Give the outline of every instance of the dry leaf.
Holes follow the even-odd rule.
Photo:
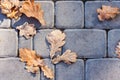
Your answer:
[[[60,61],[64,61],[65,63],[69,64],[73,63],[77,61],[77,54],[76,53],[71,51],[72,50],[67,50],[62,54],[64,55],[59,56],[59,55],[55,58],[52,60],[52,63],[56,64],[60,62]]]
[[[19,10],[20,6],[19,8],[19,0],[1,0],[1,11],[2,13],[7,15],[7,17],[17,19],[21,16],[21,14]]]
[[[43,66],[42,68],[41,66],[41,70],[44,72],[44,76],[48,76],[46,77],[52,79],[54,78],[54,74],[50,72],[52,72],[52,70],[47,67],[49,66]]]
[[[49,34],[48,34],[46,38],[47,38],[48,42],[52,45],[50,47],[51,51],[50,49],[50,55],[51,59],[54,57],[55,53],[61,51],[61,47],[65,44],[65,40],[64,42],[66,36],[64,32],[63,34],[60,30],[55,30],[53,31]]]
[[[20,51],[19,54],[20,59],[21,57],[21,61],[26,63],[26,68],[28,71],[29,72],[35,73],[39,71],[39,68],[41,68],[44,73],[44,75],[48,78],[53,79],[54,78],[53,71],[47,67],[47,64],[46,66],[43,60],[40,56],[36,55],[36,52],[32,50],[26,48],[22,48],[18,51]]]
[[[23,13],[28,17],[33,17],[37,19],[38,21],[39,19],[39,22],[43,25],[45,25],[45,21],[43,17],[44,13],[42,9],[41,8],[40,4],[34,3],[34,0],[27,0],[26,2],[25,0],[20,10],[21,13]]]
[[[104,5],[102,5],[102,9],[98,8],[97,11],[98,15],[98,19],[101,21],[112,19],[116,17],[116,15],[120,13],[119,10],[119,8],[115,7],[108,6]]]
[[[28,39],[32,37],[36,34],[36,29],[34,25],[35,24],[28,24],[26,21],[24,24],[17,27],[15,28],[19,30],[20,30],[20,36],[24,36],[27,40]]]
[[[116,51],[115,51],[119,59],[120,57],[120,42],[119,42],[116,48]]]

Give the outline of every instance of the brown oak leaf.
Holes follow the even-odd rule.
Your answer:
[[[7,15],[7,17],[17,19],[22,15],[19,10],[20,6],[19,5],[19,0],[1,0],[1,4],[0,8],[1,6],[1,11],[2,13]]]
[[[20,36],[24,36],[27,40],[28,39],[32,37],[36,34],[36,29],[34,25],[35,24],[28,24],[26,21],[24,24],[17,27],[15,28],[18,29],[20,32]]]
[[[98,19],[101,21],[112,19],[116,17],[116,15],[120,13],[119,10],[119,8],[115,7],[108,6],[104,5],[102,5],[102,9],[98,8],[97,11],[98,15]]]
[[[20,12],[24,14],[28,17],[33,17],[37,19],[38,21],[39,19],[39,22],[43,25],[45,25],[45,21],[43,17],[44,15],[44,13],[42,9],[40,4],[34,2],[34,0],[26,0],[28,1],[24,1],[24,4],[23,2],[21,9],[20,7]]]
[[[60,57],[59,55],[51,61],[53,62],[51,63],[56,64],[60,62],[60,61],[64,61],[65,63],[69,64],[73,63],[77,61],[77,54],[76,53],[71,51],[72,50],[66,50]]]
[[[117,54],[118,58],[120,58],[120,41],[116,47],[116,49],[115,53]]]
[[[50,73],[53,71],[49,68],[47,67],[49,66],[43,66],[42,68],[41,66],[41,70],[44,72],[44,76],[48,76],[46,77],[52,79],[54,78],[54,73]]]
[[[65,44],[65,40],[64,42],[66,36],[65,33],[61,33],[63,32],[59,30],[55,30],[53,31],[46,36],[48,37],[46,37],[49,43],[51,44],[50,47],[51,51],[50,49],[50,55],[51,59],[54,57],[55,53],[61,51],[61,47]]]
[[[29,72],[35,73],[39,71],[39,68],[41,68],[41,69],[44,73],[44,75],[48,78],[53,79],[54,77],[53,71],[49,68],[47,67],[49,66],[45,65],[44,61],[41,57],[37,55],[35,51],[25,48],[21,48],[20,50],[19,48],[19,56],[21,59],[21,61],[26,63],[26,68],[28,71]]]

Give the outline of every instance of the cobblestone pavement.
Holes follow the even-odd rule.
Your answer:
[[[18,20],[14,20],[6,18],[6,16],[0,13],[0,80],[49,80],[45,77],[44,77],[42,72],[41,71],[37,74],[35,75],[27,72],[24,68],[25,64],[19,61],[18,52],[19,48],[27,48],[35,50],[40,55],[44,58],[46,63],[53,69],[55,74],[55,79],[53,80],[120,80],[120,59],[117,58],[115,52],[115,48],[117,44],[120,39],[120,15],[119,15],[113,20],[101,22],[98,20],[97,15],[96,9],[101,7],[103,4],[106,5],[115,6],[120,8],[120,0],[87,0],[66,0],[62,1],[58,0],[53,1],[51,0],[46,0],[39,1],[37,0],[36,2],[40,2],[44,11],[44,17],[46,22],[46,26],[41,26],[41,24],[36,20],[32,18],[28,18],[24,15]],[[46,41],[46,35],[51,32],[55,28],[63,30],[66,34],[66,43],[62,48],[62,54],[66,49],[70,49],[78,54],[78,58],[77,62],[71,65],[69,65],[62,63],[62,62],[56,65],[51,64],[49,56],[49,49],[48,44]],[[37,34],[32,38],[27,40],[23,37],[20,37],[19,34],[14,28],[24,23],[25,22],[34,23],[36,26],[38,30]]]

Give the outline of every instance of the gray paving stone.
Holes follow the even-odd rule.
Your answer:
[[[33,47],[32,42],[33,44],[32,38],[28,39],[26,39],[23,37],[19,37],[19,48],[27,48],[32,49]]]
[[[4,57],[17,56],[18,43],[17,32],[15,30],[11,29],[0,29],[0,57]]]
[[[26,72],[28,71],[24,69],[25,65],[22,61],[21,63],[18,58],[0,58],[0,80],[40,80],[40,74],[39,73],[35,75],[30,74],[32,73]]]
[[[77,53],[79,59],[80,58],[96,58],[105,57],[106,55],[106,32],[104,30],[90,29],[73,29],[75,30],[67,29],[69,30],[65,30],[66,36],[66,43],[63,47],[63,52],[68,49],[70,49],[75,52]]]
[[[118,44],[118,43],[120,40],[120,29],[113,29],[115,30],[110,30],[108,33],[108,56],[111,57],[116,57],[117,55],[115,53],[115,49]]]
[[[54,66],[51,62],[50,59],[44,59],[46,65],[54,71]],[[44,76],[43,72],[41,72],[41,80],[50,80]],[[54,79],[53,78],[53,80],[54,80]]]
[[[53,30],[51,29],[46,29],[44,30],[39,30],[39,32],[35,35],[34,40],[34,49],[37,53],[43,57],[49,57],[49,52],[50,48],[49,50],[49,45],[46,39],[46,36]]]
[[[16,20],[12,20],[12,27],[15,28],[17,26],[21,25],[25,22],[26,22],[30,23],[35,24],[35,25],[37,29],[44,28],[53,28],[54,24],[54,3],[51,1],[35,1],[41,4],[41,6],[44,11],[44,18],[46,22],[46,25],[45,26],[41,26],[41,25],[38,20],[37,20],[34,18],[29,18],[24,15],[22,15],[20,19]]]
[[[105,29],[109,29],[120,28],[120,23],[119,25],[120,21],[120,15],[119,15],[115,18],[112,20],[106,20],[102,22],[98,20],[98,16],[97,18],[98,15],[96,10],[98,9],[96,8],[101,8],[102,5],[106,5],[114,7],[116,7],[120,8],[120,4],[119,6],[120,2],[120,1],[111,1],[113,2],[105,1],[87,1],[85,4],[85,27],[88,28],[94,28]]]
[[[68,65],[64,63],[60,63],[56,65],[56,80],[84,80],[84,64],[83,60],[81,60],[79,59],[76,63],[69,65]]]
[[[6,15],[2,14],[0,9],[0,28],[10,28],[11,24],[10,26],[11,20],[6,17]]]
[[[84,26],[84,11],[83,2],[81,1],[57,1],[56,4],[56,9],[55,7],[56,11],[55,13],[56,15],[56,20],[55,18],[56,22],[57,23],[55,23],[57,28],[61,28],[65,29],[68,28],[66,29],[71,28],[83,28]]]
[[[86,80],[119,80],[120,78],[120,74],[119,76],[120,72],[120,60],[119,59],[111,58],[112,59],[109,58],[107,59],[92,59],[87,61],[86,64]]]

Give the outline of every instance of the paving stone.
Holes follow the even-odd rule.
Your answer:
[[[24,63],[20,62],[18,58],[0,58],[0,80],[40,80],[40,74],[39,73],[35,75],[31,74],[32,73],[26,72],[28,71],[24,69],[25,65]]]
[[[49,52],[50,48],[49,50],[49,44],[46,39],[46,36],[53,30],[49,29],[44,29],[46,30],[39,30],[39,32],[35,35],[34,40],[34,49],[37,53],[43,57],[49,57]]]
[[[10,26],[11,23],[11,20],[6,17],[6,15],[2,14],[0,9],[0,28],[10,28],[11,24]]]
[[[113,29],[115,30],[110,30],[108,33],[108,56],[111,57],[116,57],[117,55],[115,53],[115,49],[118,44],[118,43],[120,40],[120,29]]]
[[[76,63],[69,65],[68,65],[64,63],[60,63],[56,65],[56,80],[84,80],[84,64],[83,60],[81,60],[79,59]]]
[[[27,23],[35,24],[35,25],[37,29],[44,28],[53,28],[54,24],[54,3],[51,1],[37,1],[35,2],[40,3],[42,8],[44,12],[44,18],[46,22],[46,25],[45,26],[41,26],[41,25],[38,20],[37,20],[34,18],[28,18],[27,16],[23,15],[22,15],[20,19],[16,20],[12,20],[12,27],[15,28],[17,26],[24,24],[24,22],[29,22]]]
[[[66,43],[63,47],[63,52],[68,49],[72,50],[72,51],[76,52],[79,58],[96,58],[105,57],[106,55],[106,32],[104,30],[90,29],[73,29],[75,30],[67,29],[69,30],[65,30],[66,36]]]
[[[119,80],[120,78],[120,74],[119,76],[120,72],[120,60],[119,59],[111,58],[112,59],[109,58],[107,59],[92,59],[87,61],[86,64],[86,80]]]
[[[51,62],[50,59],[44,59],[46,65],[54,71],[54,66]],[[42,71],[41,74],[41,80],[47,80],[49,79],[45,77]],[[54,80],[54,79],[53,78],[53,80]]]
[[[94,28],[105,29],[109,29],[120,28],[120,23],[119,25],[120,21],[120,15],[119,15],[115,18],[112,20],[106,20],[102,22],[103,21],[99,21],[97,15],[98,17],[97,10],[96,12],[97,8],[101,8],[102,5],[106,5],[114,7],[119,7],[120,9],[120,4],[119,6],[120,2],[120,1],[111,1],[113,2],[107,1],[87,1],[85,4],[85,27],[88,28]]]
[[[0,29],[0,57],[4,57],[17,56],[18,43],[17,32],[15,30],[11,29]]]
[[[19,37],[19,48],[27,48],[32,49],[33,48],[32,41],[33,43],[32,38],[28,39],[26,39],[23,37]]]
[[[81,1],[58,1],[54,4],[56,4],[56,9],[55,7],[56,11],[55,14],[56,12],[56,23],[55,23],[57,28],[61,28],[65,29],[68,28],[66,29],[70,28],[74,28],[72,29],[77,28],[83,28],[84,24],[84,11],[83,2]]]

